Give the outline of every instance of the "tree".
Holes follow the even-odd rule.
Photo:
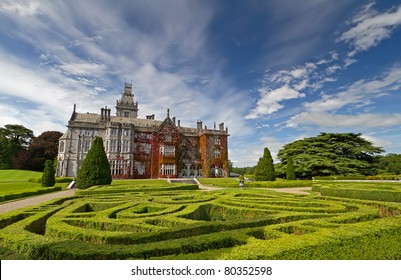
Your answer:
[[[32,130],[28,129],[21,125],[6,124],[4,127],[0,127],[0,169],[12,168],[25,169],[29,169],[30,159],[29,155],[26,154],[26,151],[33,137],[33,134]]]
[[[294,167],[292,157],[288,157],[287,161],[286,170],[286,179],[289,180],[295,180],[296,178],[295,170]]]
[[[33,138],[32,142],[28,149],[29,152],[32,158],[31,169],[33,170],[40,171],[44,168],[46,160],[52,160],[56,157],[58,153],[58,149],[59,139],[62,135],[62,133],[58,131],[46,131],[41,134],[37,137]]]
[[[266,147],[265,146],[263,157],[260,158],[257,165],[255,169],[255,180],[258,181],[274,181],[277,179],[276,178],[273,161],[271,154],[268,148]]]
[[[12,164],[11,163],[11,152],[9,140],[7,138],[0,134],[0,169],[7,169],[11,168]]]
[[[284,146],[278,153],[278,157],[282,163],[286,163],[289,157],[292,157],[294,164],[297,177],[310,177],[317,176],[362,174],[363,175],[372,175],[376,173],[377,155],[383,152],[383,148],[376,147],[369,141],[360,136],[362,134],[348,133],[321,133],[318,136],[295,141]]]
[[[10,142],[15,143],[20,147],[27,149],[32,140],[33,136],[33,131],[21,125],[12,124],[8,124],[3,127],[5,128],[0,128],[0,134],[4,135],[6,138],[10,140]]]
[[[102,138],[97,136],[94,140],[92,145],[85,158],[80,169],[78,171],[76,181],[77,187],[81,189],[85,189],[92,186],[97,185],[106,185],[111,184],[112,180],[110,165],[107,158],[106,154],[104,150],[103,142]]]
[[[385,173],[398,175],[401,174],[401,154],[386,154],[388,155],[378,157],[379,164],[379,168],[381,172],[381,173]]]
[[[55,172],[53,162],[52,160],[46,160],[45,165],[45,167],[42,175],[41,184],[42,186],[47,187],[54,186],[55,184]]]

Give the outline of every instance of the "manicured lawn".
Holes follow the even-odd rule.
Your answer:
[[[12,170],[0,170],[0,183],[7,182],[12,182],[16,181],[20,182],[22,181],[26,182],[31,178],[41,178],[42,174],[42,172],[29,171],[25,170],[14,170],[10,169]]]
[[[50,188],[46,188],[42,187],[40,183],[34,183],[27,181],[32,178],[36,179],[41,178],[42,172],[29,171],[23,170],[0,170],[0,202],[12,200],[45,193],[60,190],[66,186],[66,183],[59,183],[55,185],[55,187]]]

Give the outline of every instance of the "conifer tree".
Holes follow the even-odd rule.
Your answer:
[[[287,159],[286,172],[286,179],[289,180],[295,180],[296,178],[295,169],[293,164],[293,160],[292,157],[290,157]]]
[[[91,147],[86,156],[83,162],[81,167],[78,171],[76,179],[76,184],[79,189],[85,189],[95,185],[106,185],[111,184],[112,180],[110,165],[105,152],[102,138],[97,136],[94,140]]]
[[[255,180],[258,181],[275,181],[276,179],[275,171],[272,157],[270,152],[268,148],[266,147],[265,146],[263,157],[260,158],[256,167],[255,174]]]
[[[55,171],[52,160],[46,160],[45,165],[44,171],[43,172],[41,181],[41,185],[45,187],[50,187],[55,185]]]

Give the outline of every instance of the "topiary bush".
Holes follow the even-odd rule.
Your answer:
[[[42,186],[46,187],[50,187],[55,185],[55,172],[52,160],[46,160],[45,165],[44,171],[42,175],[41,184]]]
[[[85,189],[95,185],[107,185],[111,184],[112,180],[110,165],[105,152],[103,144],[103,141],[101,137],[96,136],[91,147],[86,156],[83,162],[81,167],[78,171],[76,181],[77,187],[80,189]]]

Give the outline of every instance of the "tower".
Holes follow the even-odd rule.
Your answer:
[[[116,105],[116,113],[117,117],[132,118],[137,118],[138,114],[138,102],[134,102],[132,91],[132,83],[129,83],[125,82],[125,87],[120,100],[117,100]]]

